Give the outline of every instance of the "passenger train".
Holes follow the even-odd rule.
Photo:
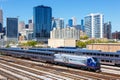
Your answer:
[[[34,50],[47,51],[51,51],[59,54],[60,53],[68,54],[81,55],[93,57],[97,58],[99,60],[101,64],[113,65],[120,66],[120,51],[114,52],[103,52],[100,50],[94,50],[80,49],[73,49],[59,48],[30,48],[30,50]]]
[[[7,48],[0,48],[0,54],[5,55],[16,57],[23,58],[25,58],[38,61],[49,63],[62,65],[78,68],[83,68],[89,70],[100,71],[101,67],[100,66],[99,60],[98,62],[97,58],[93,57],[90,57],[82,55],[80,56],[71,54],[67,54],[63,53],[63,54],[50,51],[34,50],[25,50],[21,49]]]

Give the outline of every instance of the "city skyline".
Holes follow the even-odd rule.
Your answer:
[[[10,0],[0,0],[0,6],[1,6],[3,10],[4,22],[4,26],[6,26],[6,18],[9,17],[15,17],[19,16],[19,21],[25,21],[26,24],[27,22],[27,21],[33,17],[33,7],[36,6],[41,5],[50,6],[52,9],[52,14],[53,14],[52,16],[56,18],[64,18],[65,20],[65,24],[69,23],[68,22],[68,18],[69,19],[74,16],[75,16],[77,20],[77,24],[80,24],[81,19],[84,19],[85,16],[91,13],[100,13],[104,14],[104,19],[105,19],[104,23],[105,22],[111,21],[112,27],[112,32],[113,32],[117,30],[119,31],[120,30],[119,25],[120,27],[119,23],[120,19],[119,21],[120,14],[119,16],[120,12],[118,11],[119,9],[119,2],[120,2],[119,0],[113,1],[109,1],[109,2],[106,0],[107,1],[102,0],[98,1],[93,1],[83,0],[85,1],[78,0],[74,1],[74,0],[69,1],[69,2],[66,0],[62,1],[64,0],[57,1],[53,0],[35,0],[37,1],[32,0],[28,1],[29,0],[19,0],[21,1],[14,0],[8,1]]]

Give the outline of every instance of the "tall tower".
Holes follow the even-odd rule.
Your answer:
[[[68,26],[72,27],[73,25],[73,21],[74,20],[70,19],[68,21]]]
[[[25,22],[24,21],[20,21],[18,24],[18,32],[24,31],[22,30],[25,29]]]
[[[7,25],[6,23],[7,29],[6,33],[7,39],[7,41],[13,41],[17,42],[18,40],[18,18],[7,18]]]
[[[64,19],[62,18],[55,18],[57,19],[53,19],[53,23],[52,27],[54,28],[55,27],[60,28],[64,28]]]
[[[3,26],[3,12],[1,8],[0,10],[0,34],[2,32]]]
[[[94,13],[96,14],[90,14],[85,17],[85,31],[87,35],[91,38],[103,38],[103,25],[104,21],[103,23],[104,19],[103,17],[105,17],[103,15],[99,13]]]
[[[52,21],[52,11],[51,7],[40,5],[42,6],[38,6],[34,7],[33,13],[33,17],[34,29],[34,36],[36,40],[37,38],[37,41],[46,41],[44,42],[48,41],[48,38],[50,38],[50,34]]]
[[[104,38],[111,39],[112,37],[112,30],[111,32],[112,27],[111,22],[106,22],[108,23],[104,23]]]
[[[77,24],[77,22],[76,17],[72,17],[73,25],[74,26],[78,25]]]

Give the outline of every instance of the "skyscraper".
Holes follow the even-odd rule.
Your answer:
[[[22,30],[25,29],[25,22],[24,21],[20,21],[18,25],[18,32],[24,31]]]
[[[6,30],[7,41],[15,41],[15,43],[18,39],[18,18],[7,18],[7,32]]]
[[[84,32],[85,31],[84,26],[84,20],[82,18],[81,23],[81,30]]]
[[[104,19],[102,14],[98,13],[94,13],[96,14],[90,14],[85,17],[85,31],[88,36],[88,37],[93,38],[103,38],[103,23]]]
[[[74,20],[70,19],[68,21],[68,26],[72,27],[73,25],[73,21]]]
[[[46,41],[49,37],[50,39],[50,35],[52,20],[52,11],[51,7],[40,5],[42,6],[38,6],[34,7],[33,16],[34,30],[34,36],[37,40],[38,41]]]
[[[77,21],[75,17],[72,17],[73,25],[74,26],[78,25],[77,24]]]
[[[53,21],[52,26],[53,28],[57,27],[62,28],[64,28],[64,19],[62,18],[57,18],[55,19],[56,18],[52,19],[52,23]]]
[[[106,22],[108,23],[104,23],[104,38],[111,39],[112,37],[111,29],[112,25],[111,27],[111,22]]]
[[[2,32],[3,26],[3,12],[1,8],[0,10],[0,34]]]

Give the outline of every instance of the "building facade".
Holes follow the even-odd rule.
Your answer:
[[[72,27],[73,25],[73,21],[74,20],[70,19],[68,21],[68,26]]]
[[[3,12],[1,8],[0,10],[0,33],[2,33],[3,25]]]
[[[60,28],[54,28],[51,32],[51,37],[49,38],[54,39],[72,39],[79,40],[80,38],[80,30],[79,30],[74,27],[67,27],[62,29]]]
[[[7,18],[7,25],[6,23],[7,27],[6,33],[7,41],[12,41],[17,42],[18,40],[18,18]]]
[[[106,52],[115,52],[119,50],[120,50],[120,44],[118,43],[100,43],[96,44],[91,44],[87,45],[87,49],[92,50],[100,50]]]
[[[84,33],[85,30],[84,25],[84,20],[82,18],[81,23],[81,29]]]
[[[85,17],[85,31],[88,36],[88,37],[93,38],[103,38],[103,27],[104,19],[103,15],[99,13],[94,13],[96,14],[90,14]]]
[[[74,26],[78,25],[77,24],[77,20],[76,17],[72,17],[73,25]]]
[[[112,39],[119,40],[120,40],[120,32],[116,31],[117,32],[113,32],[112,35]]]
[[[112,38],[111,27],[112,29],[111,22],[107,22],[109,23],[104,23],[104,38],[111,39]]]
[[[46,41],[44,42],[48,41],[48,38],[50,38],[50,34],[52,21],[52,11],[51,7],[40,5],[42,6],[38,6],[34,7],[33,13],[33,17],[34,29],[34,36],[37,41]]]
[[[18,32],[24,31],[22,30],[25,29],[25,22],[24,21],[20,21],[18,24]]]
[[[57,18],[55,19],[56,18],[52,19],[52,29],[57,27],[62,28],[64,28],[64,19],[62,18]]]

